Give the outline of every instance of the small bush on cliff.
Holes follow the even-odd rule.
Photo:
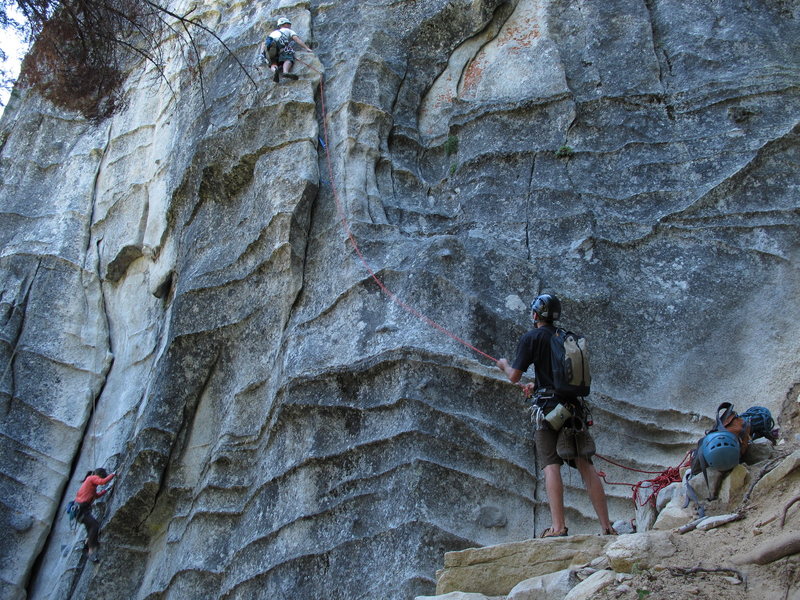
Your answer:
[[[570,157],[575,153],[572,147],[565,145],[562,146],[556,151],[555,156],[558,158],[568,158]]]
[[[444,145],[446,156],[450,156],[457,153],[458,149],[458,137],[454,135],[450,135],[447,139]]]

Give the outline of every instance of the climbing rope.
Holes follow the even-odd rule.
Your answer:
[[[616,485],[627,486],[632,489],[632,500],[635,507],[643,506],[648,503],[655,504],[658,493],[663,489],[672,483],[681,481],[680,469],[689,464],[690,460],[691,451],[689,451],[677,466],[668,468],[662,471],[651,471],[638,469],[621,464],[599,454],[595,454],[595,456],[611,464],[630,471],[646,474],[651,474],[656,475],[656,477],[639,481],[635,483],[619,482],[613,482],[606,479],[606,474],[602,471],[598,471],[598,475],[609,485]],[[653,491],[643,500],[639,502],[639,490],[644,487]]]
[[[320,99],[323,133],[323,147],[325,151],[327,169],[333,197],[337,208],[337,212],[345,234],[363,266],[382,292],[393,302],[410,314],[423,322],[480,355],[496,363],[500,361],[490,355],[482,351],[404,301],[387,287],[370,266],[363,254],[351,229],[336,187],[333,171],[328,132],[328,120],[325,101],[324,74],[313,66],[295,57],[295,61],[304,65],[320,75]]]

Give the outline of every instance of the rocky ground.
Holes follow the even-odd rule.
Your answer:
[[[790,505],[800,494],[800,473],[796,468],[792,474],[756,494],[745,495],[737,511],[745,518],[708,531],[693,531],[683,535],[672,535],[677,552],[663,563],[663,568],[645,570],[634,573],[632,578],[625,582],[626,588],[611,586],[594,595],[597,599],[646,598],[650,600],[680,598],[706,598],[718,600],[752,598],[800,600],[800,554],[794,554],[763,565],[745,561],[744,557],[756,557],[762,549],[772,542],[793,534],[795,541],[800,533],[800,502]],[[783,443],[776,447],[774,456],[763,465],[749,487],[754,491],[757,482],[800,447],[797,434],[800,430],[800,401],[793,404],[786,403],[781,421]]]
[[[708,531],[693,531],[682,535],[674,534],[670,538],[678,551],[650,569],[633,569],[632,577],[617,585],[611,585],[590,597],[600,599],[637,598],[651,600],[685,598],[705,598],[719,600],[750,598],[800,600],[800,555],[795,554],[761,566],[742,559],[746,556],[756,557],[771,543],[793,533],[795,541],[800,533],[800,503],[793,504],[786,513],[785,524],[781,525],[784,509],[800,492],[800,474],[796,469],[792,476],[784,478],[775,486],[744,502],[738,510],[745,518]],[[769,461],[773,466],[800,446],[796,441],[778,448],[774,459]]]
[[[422,598],[448,600],[619,600],[668,600],[690,598],[721,600],[761,599],[800,600],[800,435],[800,401],[786,403],[780,423],[782,435],[770,458],[748,467],[748,477],[732,503],[726,506],[719,500],[704,504],[708,516],[727,514],[739,515],[738,519],[708,530],[695,529],[682,534],[678,529],[624,535],[598,549],[598,536],[572,536],[573,542],[536,540],[521,543],[513,549],[482,549],[473,554],[453,553],[445,559],[445,567],[439,574],[439,596]],[[498,595],[498,590],[509,587],[515,569],[522,573],[525,560],[536,565],[507,595]],[[790,546],[794,551],[775,560],[775,554],[785,554]],[[466,592],[454,591],[462,581]],[[513,563],[509,556],[523,556]]]

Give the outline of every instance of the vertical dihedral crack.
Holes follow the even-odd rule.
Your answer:
[[[95,218],[95,208],[97,203],[99,179],[103,168],[103,164],[110,144],[112,128],[110,124],[107,129],[106,141],[99,158],[96,171],[94,176],[91,200],[91,204],[89,214],[87,242],[84,250],[85,254],[85,260],[87,259],[91,248],[92,230]]]
[[[94,416],[96,405],[96,400],[102,397],[108,379],[108,375],[113,367],[114,359],[113,337],[111,330],[111,322],[109,318],[103,281],[99,273],[99,265],[100,261],[99,256],[100,251],[99,246],[101,240],[97,240],[96,272],[98,283],[102,316],[104,320],[106,328],[107,346],[107,357],[104,361],[104,366],[102,370],[98,375],[101,379],[101,383],[92,404],[92,409],[86,422],[87,431]],[[94,444],[91,445],[92,457],[92,464],[96,463],[96,456],[94,456]],[[88,306],[88,298],[86,294],[86,288],[84,285],[84,297]]]
[[[316,193],[310,201],[310,205],[308,209],[308,216],[307,225],[305,231],[305,244],[303,249],[302,264],[299,276],[300,278],[299,285],[292,300],[283,323],[281,324],[282,334],[282,338],[285,333],[289,323],[302,294],[305,285],[308,256],[309,249],[311,245],[311,238],[312,226],[321,190],[319,185]]]
[[[218,346],[214,357],[202,382],[190,402],[188,397],[183,406],[183,416],[172,441],[171,447],[163,468],[160,473],[155,495],[152,498],[152,502],[135,527],[141,531],[159,505],[161,499],[168,496],[167,482],[173,465],[180,460],[187,450],[186,445],[189,441],[200,404],[209,387],[214,376],[218,371],[223,350]]]
[[[396,129],[394,124],[389,129],[386,141],[386,160],[388,165],[389,173],[388,179],[391,183],[391,191],[392,195],[391,200],[393,204],[397,202],[396,184],[393,158],[392,153],[392,132]],[[406,61],[400,81],[396,88],[396,92],[392,101],[391,112],[393,123],[397,113],[397,109],[401,94],[407,79],[409,71],[408,61]],[[420,146],[417,150],[417,166],[422,149]],[[420,176],[419,172],[417,167],[416,177]]]
[[[87,239],[87,244],[84,255],[84,263],[81,273],[81,281],[84,297],[85,314],[87,319],[92,313],[88,288],[92,285],[91,276],[87,283],[86,277],[90,275],[96,277],[101,306],[101,316],[105,323],[106,335],[106,355],[103,359],[104,366],[98,373],[101,383],[97,392],[92,401],[92,405],[84,425],[84,431],[76,458],[80,457],[83,453],[87,433],[94,417],[97,399],[101,397],[107,381],[107,376],[111,369],[113,362],[113,340],[110,320],[108,314],[102,275],[100,271],[100,246],[102,238],[97,240],[94,244],[94,260],[90,270],[88,261],[92,260],[92,253],[93,225],[95,221],[95,211],[98,199],[98,193],[99,181],[112,136],[112,128],[110,124],[107,129],[106,141],[97,164],[97,168],[94,177],[89,215]],[[97,462],[94,455],[94,444],[90,443],[91,454],[90,458],[92,466]],[[75,460],[73,467],[77,464]]]
[[[306,277],[306,271],[314,221],[323,187],[319,185],[313,198],[309,199],[308,216],[305,232],[305,245],[303,249],[302,263],[302,267],[299,275],[300,279],[298,287],[293,297],[290,302],[283,321],[280,327],[280,336],[277,345],[278,351],[275,356],[286,356],[286,348],[292,317],[301,301],[302,293],[305,287]],[[284,374],[285,361],[276,361],[277,380],[282,382]],[[275,409],[274,402],[268,418],[270,419]],[[331,181],[331,190],[333,186]]]
[[[17,354],[19,343],[23,333],[27,314],[27,306],[32,287],[41,266],[41,259],[39,259],[33,274],[26,286],[20,302],[15,302],[13,306],[7,322],[12,322],[14,312],[21,307],[20,322],[12,339],[7,340],[11,351],[8,362],[4,368],[0,383],[4,382],[9,373],[11,377],[8,394],[8,400],[2,408],[1,414],[4,417],[10,412],[11,406],[15,393],[16,383],[14,375],[14,362]]]
[[[392,102],[391,109],[391,116],[396,114],[398,102],[400,101],[400,97],[408,76],[409,70],[408,60],[404,65],[403,73],[401,78],[399,82],[396,87],[396,91]]]
[[[525,213],[526,217],[525,232],[526,260],[531,261],[531,256],[530,229],[531,223],[530,219],[533,190],[533,179],[535,171],[536,156],[535,152],[532,157],[529,176],[528,189],[526,200]]]
[[[669,59],[665,52],[659,50],[658,34],[655,19],[655,7],[653,6],[654,0],[644,0],[645,7],[648,13],[654,57],[658,65],[659,77],[659,81],[664,92],[666,89],[664,82],[664,73],[660,56],[662,56],[669,72],[671,67]]]

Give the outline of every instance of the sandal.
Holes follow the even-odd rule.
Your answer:
[[[564,537],[568,535],[568,529],[566,526],[562,531],[557,532],[551,527],[544,530],[540,536],[540,538],[559,537]]]

